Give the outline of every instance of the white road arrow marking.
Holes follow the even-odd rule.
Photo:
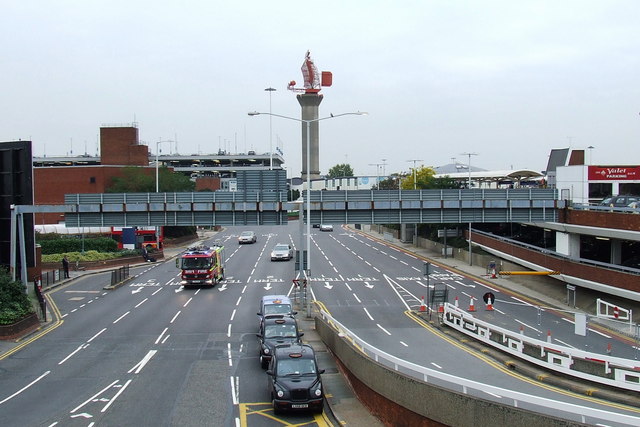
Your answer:
[[[175,291],[176,293],[181,292],[184,288],[185,287],[181,286],[177,289],[175,289]]]
[[[137,289],[131,291],[132,294],[135,294],[140,292],[141,290],[142,292],[142,287],[140,287],[136,288]]]
[[[330,289],[334,288],[333,287],[333,285],[330,285],[329,282],[325,282],[325,288]]]
[[[226,284],[224,284],[218,288],[219,291],[223,291],[227,289],[226,286]]]
[[[370,282],[365,281],[364,284],[365,282],[365,287],[369,288],[370,289],[371,289],[375,286],[368,283]]]
[[[266,286],[264,288],[265,290],[269,290],[272,289],[271,284],[269,281]]]

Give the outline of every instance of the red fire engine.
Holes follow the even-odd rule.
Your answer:
[[[216,245],[212,247],[202,246],[192,247],[186,250],[177,260],[176,264],[182,271],[181,277],[182,279],[182,285],[186,286],[199,284],[212,286],[224,279],[224,247]]]

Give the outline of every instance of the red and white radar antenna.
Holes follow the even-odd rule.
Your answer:
[[[301,69],[304,81],[304,88],[295,88],[296,82],[293,80],[289,82],[288,89],[294,92],[307,93],[319,93],[322,87],[330,87],[332,84],[332,73],[328,71],[324,71],[319,73],[317,68],[311,57],[310,51],[307,51]]]

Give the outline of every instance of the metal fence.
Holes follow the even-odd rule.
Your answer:
[[[112,270],[111,275],[111,284],[112,286],[122,282],[130,276],[129,265],[125,265],[115,270]]]

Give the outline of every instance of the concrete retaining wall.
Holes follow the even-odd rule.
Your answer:
[[[374,414],[390,425],[409,425],[404,422],[417,416],[425,420],[421,425],[435,425],[429,420],[446,425],[466,427],[499,426],[525,427],[574,426],[584,425],[480,399],[438,387],[401,374],[370,359],[337,334],[335,330],[321,318],[315,317],[316,329],[323,341],[345,368],[350,376],[354,377],[362,384],[383,398],[377,400]]]

